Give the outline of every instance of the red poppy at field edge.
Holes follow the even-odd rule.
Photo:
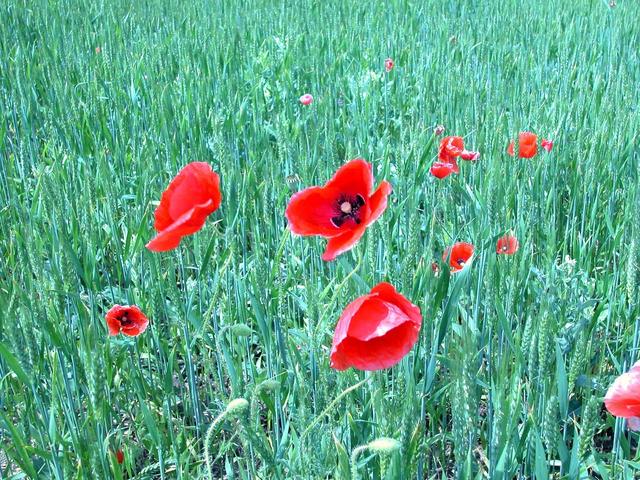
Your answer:
[[[377,220],[387,207],[387,198],[393,189],[388,182],[382,181],[377,189],[373,191],[373,177],[371,165],[363,159],[357,158],[342,166],[323,187],[316,186],[305,189],[293,195],[288,204],[285,214],[292,232],[304,236],[322,236],[329,239],[322,260],[330,261],[353,247],[363,235],[367,227]]]
[[[128,336],[136,336],[144,332],[149,324],[149,320],[137,306],[123,306],[115,304],[107,313],[105,319],[109,330],[109,334],[113,336],[117,335],[121,333]]]
[[[640,425],[638,417],[640,417],[640,360],[627,372],[617,377],[609,388],[604,398],[604,402],[607,409],[614,416],[626,418],[630,427],[637,430]]]
[[[521,132],[518,137],[518,156],[521,158],[530,158],[534,157],[537,153],[538,147],[537,143],[538,139],[537,135],[531,132]],[[507,152],[510,156],[514,156],[515,143],[513,140],[508,144]]]
[[[464,269],[464,267],[468,265],[472,262],[474,253],[474,247],[472,244],[465,242],[458,242],[444,251],[442,259],[446,263],[449,258],[449,266],[452,273],[456,273]]]
[[[337,370],[344,370],[350,367],[368,371],[384,369],[394,366],[408,353],[417,341],[422,321],[421,310],[402,295],[390,283],[382,282],[373,288],[369,294],[359,297],[346,307],[336,325],[330,357],[331,367]]]
[[[496,253],[501,254],[512,255],[516,253],[519,247],[519,243],[517,238],[510,234],[508,234],[498,239],[496,247]]]
[[[208,216],[219,208],[222,199],[219,176],[214,172],[209,164],[204,162],[192,162],[185,166],[171,182],[162,195],[159,206],[155,209],[155,221],[154,226],[158,234],[145,246],[150,250],[156,252],[166,251],[176,248],[184,236],[190,235],[200,230],[203,226]]]

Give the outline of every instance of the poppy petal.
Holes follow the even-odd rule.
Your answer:
[[[210,200],[205,203],[194,207],[190,210],[184,213],[177,219],[167,227],[157,233],[153,239],[147,243],[146,247],[151,251],[158,252],[170,250],[177,247],[184,236],[190,235],[201,229],[205,222],[208,215],[215,210],[214,200]]]
[[[609,412],[615,416],[627,418],[640,416],[640,362],[637,362],[629,371],[617,377],[606,393],[604,400],[605,405]]]
[[[460,155],[460,158],[467,161],[474,161],[478,160],[480,156],[480,152],[473,151],[463,150]]]
[[[464,149],[464,141],[462,137],[456,136],[447,136],[442,139],[440,144],[438,156],[439,160],[450,163],[455,161],[456,157],[460,156],[460,155]]]
[[[340,193],[333,189],[318,187],[311,187],[294,194],[291,198],[287,207],[285,214],[292,232],[299,235],[311,235],[334,236],[340,233],[340,230],[331,222],[331,218],[335,215],[335,202]]]
[[[456,163],[440,162],[435,162],[430,169],[430,173],[435,177],[439,179],[443,179],[447,177],[452,174],[456,174],[459,172],[459,168]]]
[[[155,222],[154,227],[158,232],[169,227],[173,222],[196,205],[205,203],[211,200],[212,212],[219,208],[222,199],[220,189],[219,177],[207,162],[192,162],[184,167],[171,182],[163,193],[158,207],[155,212]]]
[[[372,190],[374,180],[371,165],[363,159],[357,158],[350,161],[337,170],[332,179],[326,183],[325,188],[333,189],[343,194],[353,196],[360,195],[365,198],[369,197]]]
[[[411,321],[419,325],[422,323],[422,316],[420,312],[420,309],[397,291],[394,286],[386,282],[381,282],[371,290],[371,294],[375,294],[384,301],[391,303],[399,307]]]
[[[322,256],[322,260],[327,261],[331,261],[341,254],[351,249],[358,242],[365,232],[367,224],[363,223],[353,229],[346,231],[340,235],[329,238],[327,244],[326,248]]]
[[[380,217],[387,207],[388,196],[392,193],[392,187],[390,183],[386,181],[382,181],[378,188],[376,190],[371,196],[368,203],[370,210],[367,220],[367,226],[370,225]]]
[[[348,337],[338,345],[331,355],[331,367],[337,370],[344,370],[351,367],[366,371],[380,370],[394,366],[410,351],[418,338],[419,328],[413,322],[407,321],[382,336],[366,341],[358,340],[354,338]]]
[[[366,341],[382,336],[388,332],[401,325],[409,320],[406,314],[395,305],[374,296],[370,296],[368,300],[362,304],[356,314],[352,317],[347,334],[349,338]]]

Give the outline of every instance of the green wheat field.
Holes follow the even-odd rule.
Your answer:
[[[0,10],[0,479],[640,479],[639,434],[604,409],[603,398],[611,382],[640,358],[640,5],[635,0],[484,0],[293,0],[145,0],[4,0]],[[358,156],[372,163],[376,184],[385,179],[394,187],[386,210],[355,247],[331,262],[321,260],[325,239],[293,235],[283,214],[293,193],[325,183],[341,165]],[[333,370],[329,358],[334,328],[345,306],[385,280],[421,309],[423,320],[417,344],[396,366],[382,371]],[[144,246],[154,235],[154,211],[165,188],[184,165],[205,161],[221,176],[222,206],[175,250],[155,254]],[[437,124],[482,153],[477,162],[462,162],[459,174],[439,180],[428,173],[438,154]],[[115,304],[139,306],[149,318],[149,328],[138,337],[109,336],[104,314]],[[554,140],[553,150],[528,159],[507,156],[507,144],[523,130]],[[475,244],[474,263],[455,276],[442,263],[442,252],[457,240]],[[516,255],[496,255],[496,240],[511,230],[521,243]],[[302,106],[298,98],[309,92],[315,100]],[[396,67],[386,73],[385,58],[393,58]]]

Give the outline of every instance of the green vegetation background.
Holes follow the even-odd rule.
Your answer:
[[[362,478],[612,478],[631,478],[639,472],[638,438],[601,408],[606,387],[638,356],[640,215],[639,2],[622,0],[614,7],[596,0],[358,2],[353,0],[146,1],[8,0],[0,5],[0,440],[7,465],[2,478],[21,471],[31,478],[206,479],[203,436],[233,397],[250,400],[248,416],[223,418],[211,441],[212,478],[350,478],[350,452],[380,436],[396,438],[403,448],[389,456],[365,449],[352,465]],[[287,232],[283,211],[292,191],[326,181],[340,164],[358,155],[373,163],[377,181],[386,178],[395,188],[388,210],[357,247],[331,264],[320,261],[323,240],[295,238]],[[327,360],[333,328],[343,306],[381,280],[388,280],[423,310],[422,336],[410,355],[392,370],[370,374],[331,371]],[[153,254],[143,247],[152,235],[153,210],[170,178],[187,162],[207,160],[222,177],[223,203],[204,228],[171,253]],[[439,182],[427,174],[438,147],[431,130],[439,123],[483,154],[477,164],[463,164],[460,175]],[[138,339],[108,338],[103,314],[114,303],[136,303],[151,317],[150,329]],[[478,255],[471,270],[457,278],[432,275],[431,264],[456,239],[475,243]],[[530,160],[513,159],[504,153],[509,138],[526,129],[555,140],[554,150]],[[521,249],[513,258],[495,256],[495,239],[511,228],[520,239]],[[306,109],[297,98],[308,91],[317,100]],[[384,75],[384,58],[393,57],[397,68]],[[125,462],[117,465],[114,451],[122,448]]]

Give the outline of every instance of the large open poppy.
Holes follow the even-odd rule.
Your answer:
[[[640,360],[627,372],[617,377],[609,388],[604,398],[604,402],[607,409],[612,415],[620,417],[626,418],[630,427],[634,429],[640,429],[640,422],[638,417],[640,417]]]
[[[109,335],[117,335],[121,333],[128,336],[136,336],[144,332],[149,324],[149,320],[137,306],[128,306],[114,305],[107,313],[105,318],[109,331]]]
[[[462,270],[472,262],[474,254],[474,247],[472,244],[465,242],[459,242],[450,247],[449,247],[444,251],[442,259],[446,263],[448,258],[448,260],[451,273],[456,273]]]
[[[336,326],[330,357],[331,367],[337,370],[344,370],[350,367],[368,371],[388,368],[398,363],[411,349],[417,340],[422,321],[422,316],[419,308],[404,297],[390,283],[382,282],[374,287],[369,294],[359,297],[348,305],[343,312]]]
[[[158,233],[146,246],[150,250],[157,252],[170,250],[176,248],[184,236],[190,235],[200,230],[211,213],[218,209],[222,200],[219,177],[212,169],[210,165],[204,162],[193,162],[185,166],[171,182],[167,189],[163,192],[159,206],[155,209],[155,221],[154,226]]]
[[[304,236],[322,236],[329,239],[322,259],[329,262],[354,246],[363,235],[367,227],[380,217],[387,205],[387,198],[393,189],[388,182],[382,181],[378,188],[373,192],[373,177],[371,165],[362,159],[354,159],[341,167],[323,187],[314,186],[294,194],[289,201],[285,214],[292,232]]]
[[[526,131],[520,133],[518,136],[518,156],[521,158],[533,158],[538,152],[538,136],[531,132]],[[549,153],[553,147],[553,141],[548,139],[541,139],[541,147]],[[511,156],[515,156],[515,142],[511,140],[507,148],[507,153]]]
[[[513,234],[508,234],[498,239],[496,247],[496,253],[501,254],[512,255],[516,253],[519,247],[519,243],[517,238]]]

